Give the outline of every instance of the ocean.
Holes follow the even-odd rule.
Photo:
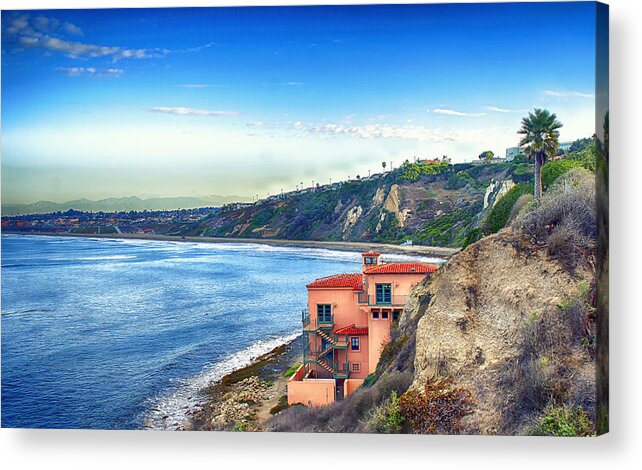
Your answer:
[[[170,428],[184,419],[186,411],[200,400],[199,390],[228,373],[252,362],[255,358],[296,337],[301,332],[301,311],[306,305],[306,285],[315,278],[341,272],[359,272],[360,254],[319,249],[276,247],[257,244],[217,244],[185,242],[16,235],[2,234],[2,427],[110,429]]]

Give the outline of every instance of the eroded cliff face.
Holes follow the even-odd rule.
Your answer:
[[[504,433],[520,434],[542,405],[550,386],[550,396],[591,407],[594,364],[587,349],[582,347],[577,339],[576,320],[560,307],[579,296],[593,275],[588,268],[581,268],[571,275],[542,248],[534,245],[507,229],[497,234],[484,238],[453,257],[430,279],[418,286],[408,302],[402,323],[411,323],[420,317],[416,332],[416,349],[413,387],[421,388],[428,381],[442,377],[452,378],[456,386],[470,390],[476,403],[475,412],[464,419],[465,433],[497,434]]]

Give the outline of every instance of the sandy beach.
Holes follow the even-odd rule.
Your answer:
[[[425,246],[421,245],[403,245],[363,242],[333,241],[290,240],[278,239],[236,238],[174,236],[142,234],[79,234],[66,232],[62,233],[32,232],[3,232],[6,233],[33,235],[118,239],[132,239],[183,242],[216,243],[250,243],[276,246],[310,248],[317,248],[342,251],[359,252],[374,250],[379,251],[384,254],[401,254],[437,257],[446,259],[458,252],[459,248]]]

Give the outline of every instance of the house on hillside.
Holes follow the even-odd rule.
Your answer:
[[[343,399],[363,384],[365,378],[375,370],[383,348],[390,340],[391,328],[398,322],[409,295],[413,288],[436,270],[439,266],[417,262],[382,262],[380,252],[362,252],[362,273],[340,274],[318,279],[308,285],[308,308],[303,311],[303,326],[304,342],[303,363],[288,381],[288,404],[300,403],[310,406],[319,406]]]

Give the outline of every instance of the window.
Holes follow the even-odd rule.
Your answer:
[[[376,284],[376,303],[381,304],[391,304],[391,284]]]
[[[331,304],[317,304],[317,315],[319,323],[332,323],[331,308]]]
[[[356,351],[358,351],[360,348],[360,341],[359,337],[351,337],[351,350]]]
[[[375,257],[365,257],[364,260],[364,264],[377,264],[377,258]]]
[[[382,311],[382,318],[384,319],[388,319],[389,317],[389,311],[385,310],[386,311]]]
[[[379,311],[373,311],[372,314],[372,318],[374,319],[378,319],[379,317]]]
[[[360,370],[360,364],[358,363],[352,363],[351,366],[352,371],[355,372],[359,372]]]
[[[401,314],[401,310],[393,310],[392,317],[392,319],[394,322],[398,322]]]

